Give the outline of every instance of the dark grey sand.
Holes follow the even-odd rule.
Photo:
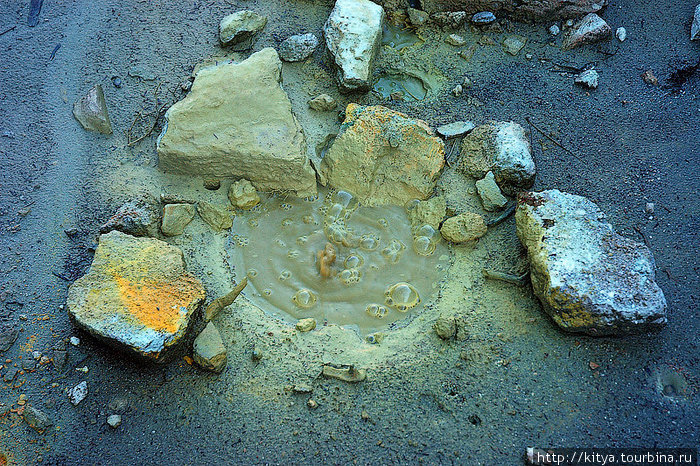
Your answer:
[[[48,366],[0,385],[0,402],[15,406],[21,393],[51,417],[56,426],[43,435],[35,433],[14,414],[0,418],[0,457],[12,464],[294,464],[395,463],[520,464],[526,446],[697,447],[700,430],[699,387],[698,263],[700,127],[700,73],[680,85],[673,84],[672,73],[699,60],[700,44],[688,41],[692,2],[612,1],[603,16],[613,27],[626,26],[629,38],[565,53],[549,45],[548,25],[513,24],[510,31],[530,39],[517,58],[504,54],[500,46],[481,48],[468,63],[442,42],[447,33],[424,33],[425,42],[405,54],[408,64],[441,76],[435,95],[422,102],[388,103],[372,95],[351,99],[363,103],[382,103],[437,125],[460,119],[517,121],[527,128],[526,116],[580,157],[581,161],[532,130],[534,154],[538,168],[537,188],[556,188],[589,197],[602,207],[619,233],[648,243],[657,260],[657,278],[669,301],[669,326],[659,334],[599,339],[561,333],[542,312],[528,289],[492,283],[484,296],[463,288],[464,301],[456,302],[460,279],[452,283],[453,305],[473,307],[471,339],[447,344],[426,333],[419,345],[394,345],[390,355],[369,364],[368,380],[358,385],[313,378],[320,366],[298,367],[294,361],[343,359],[343,337],[324,345],[300,339],[249,318],[251,312],[233,307],[219,324],[229,347],[229,367],[222,376],[207,375],[178,360],[165,367],[145,366],[74,331],[62,306],[69,283],[87,270],[98,226],[134,191],[200,187],[201,180],[178,180],[157,175],[154,136],[129,149],[124,135],[137,111],[153,106],[152,91],[161,82],[161,99],[172,102],[181,97],[179,87],[197,62],[220,52],[216,33],[220,17],[243,6],[265,13],[270,20],[253,50],[276,45],[291,34],[319,31],[331,7],[327,2],[252,1],[240,2],[117,1],[45,2],[37,27],[26,27],[28,4],[3,0],[0,31],[18,26],[0,37],[0,159],[3,163],[0,196],[0,317],[23,328],[18,341],[0,359],[20,363],[35,349],[47,354],[58,339],[80,335],[81,346],[69,348],[68,366],[62,374]],[[325,91],[337,95],[327,56],[319,48],[309,63],[284,66],[285,87],[312,144],[338,126],[334,118],[317,118],[304,109],[308,98]],[[115,133],[111,138],[83,131],[71,115],[72,103],[96,82],[104,86]],[[511,218],[479,251],[501,269],[518,266],[518,247]],[[553,62],[577,66],[596,61],[602,84],[590,93],[573,85],[573,78],[549,71]],[[78,407],[70,405],[65,390],[86,379],[91,393]],[[307,395],[294,395],[289,387],[300,382],[313,384],[317,410],[306,408]],[[201,247],[182,245],[193,268],[202,273]],[[449,92],[467,74],[475,84],[458,100]],[[144,81],[127,74],[137,64],[154,73],[157,80]],[[204,282],[214,294],[226,291],[216,272]],[[106,425],[106,416],[121,411],[124,423],[115,431]],[[660,87],[646,85],[639,75],[650,68],[659,79]],[[260,363],[250,360],[254,346],[264,353]],[[63,233],[66,227],[79,229],[72,240]],[[654,215],[644,213],[646,202],[655,202]],[[114,399],[125,399],[127,408],[115,409]],[[111,76],[120,76],[123,88],[113,87]],[[383,55],[378,66],[391,65],[391,57]],[[470,43],[479,38],[462,31]],[[190,241],[204,238],[197,229]],[[87,365],[88,374],[73,370]]]

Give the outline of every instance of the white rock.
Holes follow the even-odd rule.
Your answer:
[[[78,337],[74,336],[73,336],[71,337],[70,338],[70,343],[75,346],[77,346],[80,344],[80,340]]]
[[[627,34],[626,28],[622,27],[617,28],[617,29],[615,34],[617,39],[621,42],[624,42],[626,38]]]
[[[384,16],[383,8],[369,0],[337,0],[336,4],[324,26],[324,34],[327,47],[334,59],[339,71],[340,89],[345,92],[361,91],[365,92],[370,90],[372,66],[381,41]]]
[[[121,425],[122,420],[122,416],[118,414],[113,414],[107,417],[107,423],[111,428],[115,429]]]
[[[219,29],[220,40],[223,45],[232,46],[234,50],[244,50],[250,48],[253,36],[254,36],[263,29],[267,22],[267,18],[249,10],[241,10],[223,18],[220,24]]]
[[[560,29],[558,25],[554,24],[551,26],[550,26],[548,30],[549,32],[552,36],[556,36],[560,33]]]
[[[76,406],[85,399],[88,393],[88,387],[86,381],[82,381],[77,385],[70,390],[68,394],[70,400],[72,404]]]
[[[695,9],[693,21],[691,27],[691,32],[690,34],[691,40],[700,40],[700,4],[698,4]]]
[[[588,69],[579,74],[575,79],[575,83],[589,88],[594,89],[598,87],[598,80],[599,76],[598,72],[594,69]]]

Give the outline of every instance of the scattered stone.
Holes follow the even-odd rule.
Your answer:
[[[211,179],[207,179],[203,180],[203,186],[208,190],[215,191],[219,189],[221,185],[221,181],[217,178],[213,179],[209,178]]]
[[[510,35],[504,40],[503,45],[505,51],[510,54],[514,56],[520,52],[527,42],[527,38],[517,35]]]
[[[71,336],[69,340],[70,344],[74,346],[79,346],[80,344],[80,338],[76,336]]]
[[[655,210],[655,204],[651,202],[647,202],[645,206],[645,211],[646,213],[651,215],[654,214]]]
[[[79,230],[77,228],[73,227],[69,228],[64,229],[64,233],[69,237],[75,237],[79,232]]]
[[[129,404],[128,400],[126,398],[118,396],[110,400],[107,405],[108,409],[111,411],[121,414],[125,413],[128,408]]]
[[[66,308],[75,324],[101,340],[156,362],[162,362],[179,347],[188,331],[191,317],[204,301],[205,291],[200,281],[186,271],[182,250],[154,238],[137,238],[115,231],[101,236],[89,272],[70,286]]]
[[[655,282],[654,262],[652,254],[646,246],[621,236],[615,232],[598,206],[586,198],[554,190],[537,193],[521,193],[516,214],[517,235],[528,251],[530,275],[534,293],[540,300],[544,309],[561,328],[568,331],[600,336],[641,332],[657,329],[666,323],[666,301],[662,291]]]
[[[346,110],[346,117],[333,144],[324,157],[319,170],[321,177],[333,186],[353,193],[363,205],[372,206],[388,204],[403,205],[413,199],[425,199],[432,195],[439,175],[444,165],[444,144],[432,131],[424,121],[410,118],[406,115],[381,106],[364,106],[349,104]]]
[[[438,26],[442,28],[451,29],[457,29],[461,28],[464,24],[467,18],[467,13],[464,11],[444,11],[442,12],[434,13],[430,15],[430,19]]]
[[[569,50],[587,44],[598,42],[602,40],[606,40],[612,38],[612,28],[600,17],[594,13],[590,13],[568,30],[564,37],[562,45],[563,50]]]
[[[32,358],[37,361],[40,360],[42,356],[41,352],[37,351],[33,351],[32,354]]]
[[[366,379],[366,370],[356,368],[352,365],[345,365],[323,364],[322,374],[328,378],[332,378],[351,383],[355,383],[360,382]]]
[[[598,72],[594,69],[588,69],[579,74],[575,79],[575,83],[581,85],[590,89],[594,89],[598,87],[598,80],[599,76]]]
[[[122,82],[121,78],[117,76],[113,76],[111,79],[112,82],[116,89],[117,88],[121,88],[122,86]]]
[[[288,62],[296,62],[305,60],[313,54],[319,43],[318,37],[311,33],[294,35],[284,40],[280,46],[279,55],[282,60]]]
[[[118,414],[112,414],[108,416],[106,421],[109,426],[113,429],[117,428],[121,425],[122,421],[122,416]]]
[[[128,72],[129,76],[147,81],[153,81],[157,78],[156,74],[149,69],[145,66],[141,64],[137,64],[130,68]]]
[[[514,195],[517,191],[530,188],[534,183],[536,172],[535,164],[531,154],[530,144],[523,127],[514,122],[492,122],[477,127],[473,130],[462,140],[459,170],[476,179],[483,179],[489,171],[493,171],[497,183],[503,192],[509,195]]]
[[[62,372],[66,364],[67,360],[67,351],[63,350],[54,350],[52,360],[53,364],[57,371]]]
[[[650,85],[657,86],[659,83],[659,81],[651,70],[647,70],[641,74],[641,76],[644,82]]]
[[[384,19],[384,11],[382,7],[368,0],[337,0],[333,9],[324,26],[324,33],[326,44],[339,70],[339,80],[341,92],[365,92],[370,90],[371,82],[372,66],[379,47],[382,35],[382,26]]]
[[[313,388],[311,385],[304,383],[298,383],[300,384],[295,384],[292,388],[293,392],[299,394],[309,394],[313,392]]]
[[[408,16],[411,23],[414,27],[422,27],[428,22],[429,18],[429,14],[424,11],[409,7],[407,10]]]
[[[102,86],[98,84],[91,88],[84,97],[75,102],[73,109],[73,114],[83,127],[85,129],[89,131],[94,131],[105,134],[112,134],[112,130]]]
[[[300,332],[307,332],[311,331],[315,329],[317,324],[316,320],[313,318],[306,318],[304,319],[300,319],[296,324],[296,329]]]
[[[255,362],[262,360],[263,356],[263,351],[256,347],[252,349],[251,355],[251,359]]]
[[[260,198],[252,184],[247,179],[242,179],[231,184],[228,193],[228,197],[232,205],[241,209],[251,209],[260,203]]]
[[[223,18],[219,27],[219,37],[223,46],[232,46],[233,50],[238,51],[246,50],[252,47],[252,38],[261,31],[265,26],[267,22],[267,18],[249,10],[241,10]]]
[[[337,106],[337,101],[327,94],[322,94],[310,100],[309,100],[308,104],[311,109],[317,111],[329,111],[334,110]]]
[[[450,34],[445,41],[448,44],[454,46],[460,47],[466,45],[466,40],[461,36],[457,34]]]
[[[226,366],[227,362],[227,352],[220,334],[216,326],[210,321],[201,333],[197,337],[194,342],[193,351],[193,361],[203,369],[218,373],[222,372]]]
[[[621,42],[625,41],[627,36],[627,32],[625,28],[623,27],[618,27],[615,33],[616,38]]]
[[[447,205],[445,195],[438,195],[430,198],[424,201],[418,201],[414,203],[409,203],[406,210],[411,224],[415,227],[419,227],[426,224],[438,230],[439,226],[446,215]]]
[[[231,228],[233,223],[232,217],[228,211],[223,208],[218,207],[210,203],[201,200],[197,205],[197,211],[202,219],[216,231],[220,231]]]
[[[452,123],[451,123],[440,126],[437,129],[437,133],[446,139],[449,139],[463,136],[470,132],[476,126],[470,121],[457,121]]]
[[[492,38],[486,35],[482,35],[477,42],[478,42],[479,45],[486,46],[495,46],[496,44],[495,40]]]
[[[52,426],[53,424],[49,417],[42,411],[36,408],[31,405],[26,405],[24,409],[22,414],[25,422],[33,429],[39,433],[45,432],[48,428]]]
[[[178,204],[166,204],[163,209],[163,214],[162,219],[161,230],[164,236],[169,237],[181,235],[184,231],[185,227],[191,222],[195,215],[196,211],[194,205],[185,203]]]
[[[109,220],[100,227],[100,233],[108,233],[115,230],[134,236],[156,236],[158,232],[160,221],[160,211],[158,203],[149,196],[144,195],[123,204]]]
[[[449,218],[443,222],[440,231],[444,239],[453,243],[462,243],[473,244],[480,238],[485,235],[487,231],[487,227],[483,217],[475,213],[463,213]]]
[[[436,333],[441,339],[445,340],[449,340],[455,337],[456,333],[456,325],[455,320],[453,316],[440,316],[434,324],[433,327]]]
[[[469,88],[472,86],[472,82],[470,78],[466,76],[465,76],[462,82],[463,89],[464,88]],[[470,122],[466,122],[467,123],[472,123]],[[465,123],[465,122],[461,122],[461,123]]]
[[[314,400],[313,399],[309,399],[307,402],[307,404],[308,408],[313,410],[317,408],[318,407],[318,403]]]
[[[386,334],[382,332],[378,332],[371,334],[367,335],[365,339],[367,343],[374,344],[379,344],[383,341],[386,336]]]
[[[19,328],[7,326],[0,328],[0,352],[4,352],[10,349],[11,347],[17,339],[19,334]]]
[[[159,165],[164,171],[187,175],[223,178],[248,179],[259,191],[291,192],[302,197],[316,194],[316,176],[308,158],[304,134],[291,109],[291,102],[281,86],[281,63],[274,48],[264,48],[239,64],[225,63],[203,68],[197,73],[190,93],[166,112],[166,124],[157,143]]]
[[[691,37],[691,41],[696,40],[700,40],[700,4],[698,4],[695,9],[693,21],[691,27],[691,31],[690,35]]]
[[[85,399],[88,393],[88,387],[86,381],[82,381],[71,389],[69,390],[68,395],[69,399],[74,406],[76,406]]]
[[[491,212],[500,210],[504,208],[508,201],[508,199],[502,194],[500,189],[495,181],[495,176],[490,170],[483,179],[476,182],[476,188],[481,200],[484,210]]]
[[[7,383],[9,383],[13,381],[19,372],[19,369],[15,367],[8,367],[8,368],[4,375],[3,376],[3,380]]]
[[[479,12],[474,14],[471,18],[472,23],[476,25],[487,25],[492,23],[496,21],[496,17],[495,14],[489,11]]]
[[[463,87],[461,84],[457,84],[452,90],[452,94],[456,97],[460,97],[462,95],[463,91]]]
[[[567,19],[565,23],[564,22],[564,27],[567,29],[572,28],[574,24],[574,20],[572,19]]]

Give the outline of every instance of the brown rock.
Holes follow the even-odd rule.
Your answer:
[[[607,40],[612,38],[612,29],[604,20],[594,13],[590,13],[568,30],[563,38],[562,47],[565,51],[576,47],[597,42],[603,40]]]

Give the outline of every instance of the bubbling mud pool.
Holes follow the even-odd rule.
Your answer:
[[[388,328],[391,324],[419,311],[433,296],[449,265],[448,250],[438,232],[428,225],[410,225],[405,208],[396,206],[362,207],[350,193],[342,191],[323,191],[317,197],[303,199],[264,195],[259,205],[236,216],[228,246],[231,262],[236,270],[246,270],[249,284],[243,294],[258,307],[286,320],[314,317],[321,324],[325,322],[352,328],[363,335]]]

